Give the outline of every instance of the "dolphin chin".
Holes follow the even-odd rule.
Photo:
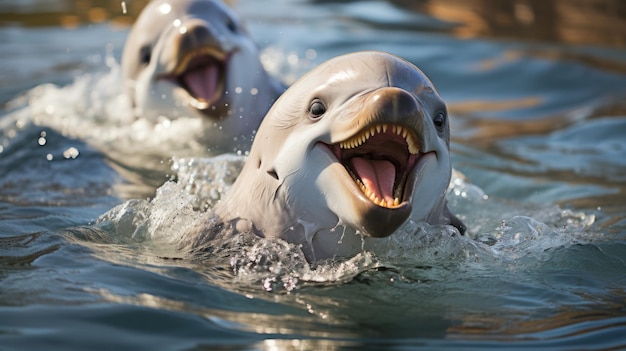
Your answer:
[[[284,85],[270,76],[261,63],[258,49],[238,17],[229,7],[219,0],[153,0],[144,9],[131,29],[122,54],[122,71],[127,93],[137,117],[149,120],[188,118],[198,118],[204,123],[198,133],[199,143],[207,143],[216,152],[249,149],[251,139],[265,114],[284,89]]]
[[[409,219],[436,224],[453,224],[462,231],[462,223],[448,211],[444,196],[450,180],[449,129],[445,104],[432,84],[420,70],[400,58],[382,52],[361,52],[334,58],[318,66],[295,83],[277,100],[261,124],[244,168],[228,194],[214,207],[215,215],[224,223],[233,223],[231,229],[235,231],[251,231],[263,237],[275,237],[299,244],[309,261],[357,254],[363,247],[363,240],[374,241],[390,235]]]

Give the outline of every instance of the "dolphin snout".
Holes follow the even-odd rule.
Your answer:
[[[422,114],[418,103],[414,96],[410,93],[403,89],[395,87],[385,87],[376,90],[370,93],[365,103],[367,105],[367,110],[375,111],[379,118],[383,118],[389,122],[406,122],[416,118],[420,118]]]
[[[221,43],[218,38],[218,37],[213,31],[209,24],[203,21],[197,21],[194,20],[181,24],[180,29],[178,32],[179,48],[179,53],[184,53],[202,47],[211,47],[217,49],[221,49]]]

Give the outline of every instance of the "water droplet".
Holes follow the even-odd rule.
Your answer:
[[[272,291],[272,278],[266,278],[263,284],[264,289],[269,292],[270,291]]]
[[[181,24],[181,20],[179,19],[175,19],[173,22],[174,27],[179,27]]]
[[[250,90],[250,94],[254,96],[256,96],[258,94],[258,90],[257,88],[253,88]]]
[[[74,159],[78,157],[79,155],[79,150],[74,147],[70,147],[63,152],[63,157],[66,159]]]
[[[40,146],[44,146],[46,143],[46,139],[45,137],[41,137],[38,139],[38,143]]]
[[[239,94],[243,91],[242,87],[239,87],[239,86],[235,88],[235,93]]]
[[[305,57],[309,60],[314,60],[316,58],[317,54],[316,50],[312,49],[308,49],[305,53]]]
[[[49,153],[46,155],[46,159],[49,161],[52,161],[54,157],[53,156],[51,153]]]
[[[121,1],[122,12],[123,14],[127,14],[127,10],[126,3],[125,1]]]
[[[163,14],[167,14],[171,12],[171,5],[168,3],[164,3],[159,6],[159,11]]]
[[[287,60],[290,65],[297,65],[299,61],[299,58],[297,54],[293,53],[288,55]]]

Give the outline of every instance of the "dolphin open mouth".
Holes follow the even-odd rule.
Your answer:
[[[190,103],[194,107],[200,110],[207,109],[221,99],[224,93],[226,71],[228,58],[228,54],[213,48],[202,48],[188,52],[178,64],[170,78],[193,98]]]
[[[410,191],[406,191],[406,185],[412,170],[421,154],[415,134],[409,129],[403,126],[395,124],[378,124],[367,128],[346,140],[332,145],[327,145],[354,180],[365,196],[378,206],[386,208],[398,208],[410,198]]]

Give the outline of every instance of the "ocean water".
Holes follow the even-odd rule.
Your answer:
[[[181,236],[204,221],[205,213],[229,188],[245,160],[245,152],[213,156],[205,145],[193,143],[194,120],[161,120],[156,123],[134,118],[123,95],[119,60],[129,25],[145,2],[120,1],[10,0],[0,6],[0,349],[299,350],[534,349],[549,350],[626,349],[626,7],[619,1],[394,1],[239,0],[234,5],[262,50],[262,60],[273,75],[288,83],[329,57],[358,50],[382,50],[404,57],[421,68],[432,80],[448,104],[452,126],[452,162],[456,170],[447,196],[452,208],[468,226],[468,234],[460,237],[452,228],[409,222],[379,245],[352,258],[308,264],[297,247],[280,241],[246,236],[215,241],[211,254],[192,255],[177,248]]]

